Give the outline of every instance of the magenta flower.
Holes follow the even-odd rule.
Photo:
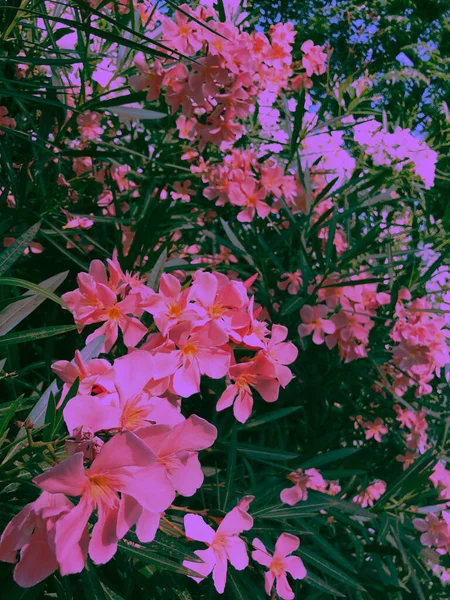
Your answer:
[[[205,562],[201,563],[186,561],[182,562],[184,566],[203,576],[199,578],[193,577],[195,581],[200,582],[212,572],[213,581],[217,592],[222,594],[225,588],[228,560],[236,570],[243,570],[248,566],[249,560],[245,543],[238,535],[244,531],[251,529],[253,525],[253,519],[248,513],[248,506],[254,497],[248,496],[242,499],[235,508],[230,511],[224,518],[216,531],[206,523],[200,515],[187,514],[184,518],[186,537],[205,543],[209,547],[205,550],[198,550],[193,552]]]
[[[268,595],[271,595],[274,582],[276,579],[276,591],[279,597],[283,600],[292,600],[296,597],[288,582],[286,573],[288,573],[296,580],[302,579],[306,576],[307,572],[302,561],[298,556],[289,556],[297,550],[300,544],[299,538],[293,535],[286,533],[282,533],[276,542],[274,554],[271,556],[261,541],[257,537],[253,541],[253,545],[255,549],[252,553],[252,559],[269,569],[265,574],[265,590]]]
[[[42,489],[52,494],[59,493],[81,497],[78,505],[57,522],[55,535],[56,557],[60,564],[64,563],[72,551],[74,545],[80,542],[92,512],[97,508],[98,520],[93,528],[89,548],[89,555],[96,564],[102,564],[108,562],[116,552],[119,539],[118,530],[121,502],[120,494],[132,497],[142,508],[154,513],[162,512],[169,507],[175,496],[172,486],[166,475],[165,467],[158,463],[155,455],[149,447],[132,433],[127,431],[116,435],[104,445],[88,470],[83,467],[83,453],[77,453],[46,472],[34,478],[33,482]],[[120,534],[127,533],[122,526]]]
[[[423,545],[429,547],[435,546],[437,548],[446,549],[450,544],[450,513],[446,511],[442,511],[442,515],[443,519],[441,520],[433,513],[428,513],[424,519],[417,518],[413,520],[413,524],[416,529],[422,533],[420,540]]]
[[[78,539],[67,539],[64,555],[57,557],[55,541],[56,526],[60,519],[70,515],[75,506],[61,493],[48,493],[44,491],[36,501],[25,506],[10,522],[5,529],[0,539],[0,560],[11,563],[17,563],[16,553],[20,549],[20,559],[14,570],[14,581],[23,588],[33,587],[59,568],[62,575],[66,575],[81,572],[84,568],[89,540],[88,535],[87,522],[80,527]]]

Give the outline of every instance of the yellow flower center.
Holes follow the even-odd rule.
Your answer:
[[[106,311],[106,315],[107,314],[109,320],[117,320],[120,318],[121,314],[118,308],[114,307],[111,308]]]

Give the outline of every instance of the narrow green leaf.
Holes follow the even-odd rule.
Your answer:
[[[15,278],[5,277],[0,277],[0,285],[6,285],[19,287],[28,289],[37,293],[41,295],[45,298],[49,299],[55,302],[64,308],[68,309],[68,307],[61,298],[48,289],[41,286],[28,281]]]
[[[318,589],[334,596],[339,597],[346,598],[346,596],[326,582],[317,576],[308,572],[308,573],[304,580],[305,582]]]
[[[72,331],[77,329],[77,325],[64,325],[62,326],[52,326],[24,331],[22,332],[14,332],[0,338],[0,345],[9,345],[33,341],[50,337]]]
[[[39,222],[34,225],[18,238],[16,239],[14,243],[3,251],[0,255],[0,275],[7,271],[16,261],[17,259],[21,257],[24,251],[35,237],[40,227],[41,222]]]
[[[0,446],[2,443],[5,435],[10,422],[14,416],[16,411],[20,405],[21,399],[22,401],[23,396],[19,396],[16,400],[12,402],[8,408],[0,421]]]
[[[267,414],[249,421],[242,425],[238,427],[238,431],[255,428],[266,424],[283,418],[301,409],[301,407],[290,407],[281,409],[271,412],[267,413]]]
[[[51,392],[47,406],[45,417],[45,428],[43,434],[43,440],[47,442],[51,441],[56,418],[56,406],[55,395]]]
[[[300,467],[303,469],[316,468],[336,461],[341,460],[353,455],[358,452],[359,452],[360,448],[342,448],[340,449],[334,450],[319,454],[313,458],[303,462],[301,462]]]
[[[321,556],[313,552],[308,548],[301,547],[297,552],[305,562],[310,564],[317,568],[322,575],[327,575],[343,584],[361,591],[366,591],[363,585],[354,578],[343,571],[343,570]]]
[[[0,336],[6,335],[10,331],[30,314],[41,304],[45,301],[46,297],[39,293],[29,291],[24,294],[16,301],[10,305],[0,313]],[[67,278],[68,270],[50,278],[40,283],[39,287],[48,291],[52,292]]]
[[[231,441],[228,450],[227,471],[222,508],[226,512],[229,500],[232,492],[232,488],[235,470],[236,466],[237,450],[237,426],[235,421],[232,427],[232,432]]]
[[[181,565],[169,560],[166,558],[150,550],[142,545],[138,547],[134,545],[130,545],[122,541],[119,541],[118,546],[119,550],[133,558],[138,559],[146,564],[154,565],[161,568],[161,569],[171,571],[183,575],[202,577],[201,575]]]
[[[237,448],[238,452],[242,453],[249,457],[259,458],[268,460],[281,461],[291,460],[298,457],[297,453],[286,452],[273,448],[266,448],[254,445],[246,444],[238,444]]]
[[[112,106],[105,109],[121,117],[133,120],[156,120],[161,119],[167,117],[167,115],[161,112],[138,108],[134,107],[122,106]]]

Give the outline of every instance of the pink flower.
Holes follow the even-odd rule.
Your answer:
[[[184,202],[190,202],[191,196],[195,196],[196,191],[188,187],[192,184],[190,180],[185,180],[183,184],[178,181],[174,182],[173,187],[174,191],[170,192],[171,197],[175,200],[180,200]]]
[[[103,359],[93,359],[87,362],[84,361],[80,352],[76,349],[74,358],[71,362],[63,360],[55,362],[51,367],[54,373],[64,382],[62,394],[57,409],[61,406],[71,386],[78,377],[80,379],[77,393],[85,395],[90,394],[97,381],[100,376],[105,374],[111,367],[110,363]]]
[[[186,537],[205,543],[209,547],[205,550],[198,550],[193,553],[203,560],[203,564],[184,560],[183,565],[200,574],[202,577],[192,577],[195,581],[199,582],[212,572],[214,584],[218,593],[223,594],[225,587],[228,560],[236,570],[243,570],[248,566],[249,560],[245,543],[238,535],[244,531],[251,529],[253,525],[253,519],[248,513],[248,507],[253,498],[249,496],[242,499],[224,518],[216,531],[206,524],[203,518],[198,515],[188,514],[184,518]]]
[[[139,312],[138,305],[138,298],[130,294],[123,300],[117,303],[117,295],[104,284],[97,284],[96,289],[97,296],[101,305],[98,315],[97,320],[105,323],[85,339],[87,343],[100,336],[105,334],[105,340],[102,352],[109,352],[116,341],[118,337],[118,333],[119,327],[122,332],[124,342],[127,347],[135,347],[142,339],[147,332],[147,327],[132,315]]]
[[[306,71],[307,76],[309,77],[314,74],[320,75],[326,72],[325,63],[327,56],[323,51],[321,46],[315,45],[312,40],[308,40],[301,45],[301,50],[305,55],[302,59],[302,64]]]
[[[450,544],[450,513],[446,511],[442,511],[443,520],[441,520],[433,513],[428,513],[425,519],[415,518],[417,519],[413,519],[413,526],[422,533],[420,540],[423,545],[429,547],[435,546],[437,549],[441,549],[446,552],[447,548]]]
[[[294,487],[283,489],[280,494],[280,498],[283,503],[293,506],[300,501],[307,500],[308,496],[307,490],[310,489],[325,492],[327,487],[326,482],[318,470],[312,468],[305,471],[301,469],[297,469],[297,471],[290,473],[287,478],[294,483]]]
[[[191,416],[173,427],[166,425],[150,425],[136,431],[136,435],[141,439],[155,452],[158,462],[164,466],[168,478],[176,491],[184,496],[191,496],[201,487],[204,477],[198,457],[198,452],[213,445],[217,435],[217,429],[208,422],[195,415]]]
[[[365,436],[366,440],[373,439],[378,442],[382,442],[382,435],[388,434],[388,430],[381,418],[378,418],[373,422],[368,421],[362,424],[366,430]]]
[[[296,597],[288,582],[286,573],[288,573],[296,580],[302,579],[306,576],[307,572],[302,561],[298,556],[289,556],[297,550],[300,544],[299,538],[293,535],[286,533],[282,533],[276,542],[274,554],[271,556],[262,542],[257,537],[253,541],[253,546],[256,550],[252,551],[252,559],[269,569],[265,574],[265,590],[268,595],[271,595],[274,582],[276,579],[276,591],[278,596],[283,600],[292,600]]]
[[[48,493],[44,491],[36,501],[26,505],[10,522],[6,527],[0,539],[0,560],[12,563],[17,561],[16,554],[20,549],[20,559],[14,570],[14,580],[20,586],[26,588],[36,585],[59,568],[62,576],[81,572],[85,565],[88,543],[88,535],[87,522],[80,526],[78,539],[67,540],[64,556],[57,556],[55,541],[57,525],[65,516],[70,516],[74,506],[62,493]]]
[[[258,186],[256,181],[250,178],[241,183],[240,185],[232,183],[229,188],[229,200],[233,205],[246,207],[238,214],[237,219],[241,222],[252,222],[256,214],[262,218],[266,218],[270,212],[270,207],[263,201],[266,197],[266,190],[262,187]]]
[[[294,295],[298,294],[300,287],[302,284],[302,279],[301,272],[298,270],[292,273],[285,273],[280,276],[280,281],[278,284],[278,288],[281,290],[287,290],[289,294]]]
[[[186,15],[178,11],[175,14],[175,21],[168,18],[164,18],[162,23],[163,35],[163,40],[166,44],[175,49],[182,54],[188,56],[194,55],[202,46],[202,39],[201,34],[198,30],[198,26],[196,22],[188,19]],[[186,12],[190,12],[190,7],[185,4],[179,6]]]
[[[100,124],[101,116],[98,112],[92,112],[88,110],[82,114],[77,117],[77,122],[78,128],[82,137],[87,139],[94,140],[98,139],[102,135],[104,131]]]
[[[204,327],[212,335],[216,334],[220,338],[219,345],[227,343],[230,337],[235,341],[240,342],[241,338],[235,330],[248,324],[248,316],[245,310],[248,304],[247,290],[241,281],[230,281],[224,274],[199,271],[195,274],[188,298],[196,303],[191,305],[192,309],[198,316],[198,322],[194,322],[195,328]]]
[[[46,472],[34,478],[33,482],[39,487],[52,494],[61,493],[80,498],[78,505],[57,522],[55,535],[56,557],[60,564],[66,560],[74,545],[78,543],[82,536],[91,514],[97,507],[98,519],[93,529],[89,547],[89,555],[96,564],[103,564],[110,560],[117,550],[117,542],[128,530],[122,525],[125,518],[121,504],[125,496],[131,496],[142,508],[154,513],[164,511],[173,501],[175,494],[166,474],[164,466],[158,463],[155,455],[145,443],[130,432],[126,431],[118,434],[106,443],[87,471],[83,467],[83,453],[77,453]]]
[[[368,506],[372,507],[375,501],[379,499],[386,491],[386,482],[381,480],[377,480],[368,486],[368,487],[353,498],[353,502],[360,504],[364,508]]]
[[[11,129],[15,129],[16,127],[16,123],[15,119],[12,118],[7,116],[9,111],[8,110],[5,106],[0,106],[0,127],[10,128]],[[5,131],[0,130],[0,135],[4,135]]]
[[[288,334],[287,328],[283,326],[274,324],[272,328],[271,337],[268,341],[266,346],[262,353],[275,367],[276,377],[284,389],[293,378],[292,372],[286,365],[293,363],[297,358],[298,354],[298,350],[292,342],[285,342]]]
[[[237,364],[230,367],[229,372],[229,377],[234,383],[228,386],[219,399],[216,406],[216,411],[221,411],[233,405],[233,413],[236,419],[242,423],[246,422],[251,414],[253,405],[253,398],[251,388],[255,388],[266,402],[274,402],[278,399],[280,384],[276,377],[276,371],[274,365],[261,355],[257,355],[257,358],[251,361]]]
[[[179,280],[171,274],[163,274],[160,279],[159,289],[158,293],[150,296],[142,305],[144,310],[152,315],[158,328],[163,335],[167,335],[171,328],[184,321],[194,319],[196,315],[194,311],[190,311],[188,305],[188,290],[181,291],[181,285]]]
[[[313,334],[312,340],[316,344],[321,345],[325,340],[325,334],[333,334],[336,328],[333,322],[324,318],[328,311],[327,307],[323,305],[319,305],[312,307],[308,305],[304,305],[300,311],[300,315],[303,322],[299,326],[298,331],[300,338]]]
[[[219,333],[213,333],[202,330],[194,332],[190,323],[181,323],[170,331],[169,337],[178,348],[166,355],[155,355],[155,369],[166,369],[173,374],[173,390],[182,397],[186,398],[200,391],[200,376],[204,374],[214,379],[219,379],[225,376],[228,371],[230,360],[230,351],[217,346],[223,345],[223,339]]]

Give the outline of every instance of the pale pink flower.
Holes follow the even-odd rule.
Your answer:
[[[333,322],[324,318],[328,313],[328,308],[323,305],[319,305],[312,307],[308,305],[304,305],[300,311],[300,314],[302,321],[298,328],[300,338],[313,334],[312,340],[316,344],[322,344],[325,340],[325,334],[333,334],[336,328]]]
[[[306,73],[308,77],[314,74],[320,75],[326,72],[326,68],[325,63],[327,56],[323,51],[321,46],[315,45],[312,40],[308,40],[301,45],[301,50],[306,55],[302,57],[302,66],[306,69]]]
[[[262,542],[256,537],[252,543],[255,549],[252,553],[252,559],[269,569],[264,575],[265,581],[265,591],[270,597],[275,579],[276,581],[276,591],[278,596],[283,600],[293,600],[295,595],[290,586],[287,579],[287,572],[296,580],[302,579],[306,576],[307,572],[302,561],[298,556],[289,556],[297,550],[300,544],[299,538],[293,535],[286,533],[282,533],[279,537],[275,545],[275,550],[272,557]]]
[[[173,501],[175,494],[165,471],[164,466],[158,463],[155,455],[145,443],[130,432],[118,433],[105,444],[87,471],[83,465],[83,453],[77,453],[44,473],[34,478],[33,482],[39,487],[52,494],[61,493],[80,498],[78,505],[57,522],[55,539],[56,557],[59,563],[64,562],[75,545],[82,537],[92,512],[97,509],[98,519],[93,529],[89,546],[89,555],[96,564],[103,564],[109,561],[116,552],[118,540],[128,531],[123,526],[124,515],[121,509],[121,496],[130,496],[143,508],[153,513],[164,511]],[[117,535],[120,527],[121,535]]]
[[[95,140],[99,138],[104,132],[104,128],[100,124],[101,119],[101,115],[97,112],[92,112],[88,110],[82,114],[77,117],[77,122],[78,128],[82,137],[86,139]]]
[[[192,577],[195,581],[200,582],[212,572],[213,581],[217,592],[222,594],[225,588],[228,560],[236,570],[243,570],[248,566],[249,560],[245,543],[239,536],[243,531],[251,529],[253,525],[253,519],[248,513],[248,506],[254,497],[249,496],[242,499],[224,518],[216,531],[206,523],[201,516],[191,514],[185,515],[184,521],[186,537],[204,543],[209,547],[205,550],[196,550],[195,554],[205,562],[201,563],[184,561],[183,565],[200,574],[202,577]]]
[[[55,539],[58,522],[74,510],[74,505],[61,493],[49,493],[44,491],[37,500],[25,506],[7,525],[0,539],[0,560],[11,563],[17,563],[17,553],[20,549],[20,559],[14,570],[14,579],[17,584],[25,588],[34,586],[59,569],[62,576],[81,572],[85,565],[88,543],[88,533],[87,522],[80,525],[78,539],[68,539],[66,543],[65,552],[63,556],[57,554]]]

